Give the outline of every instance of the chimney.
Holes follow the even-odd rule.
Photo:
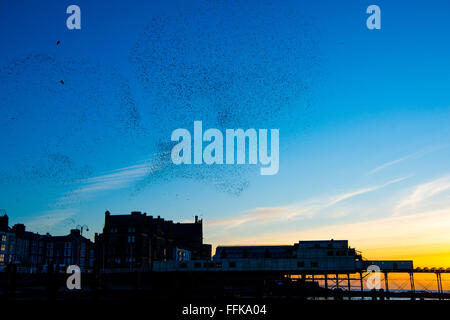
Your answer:
[[[70,235],[76,236],[80,236],[81,234],[79,229],[71,229],[70,231]]]
[[[25,225],[23,224],[15,224],[12,229],[13,229],[13,231],[17,234],[21,234],[25,233]]]
[[[0,217],[0,231],[6,231],[4,232],[8,231],[8,224],[9,219],[7,215],[5,213],[4,215]]]
[[[195,219],[195,223],[198,223],[198,216],[196,214]]]

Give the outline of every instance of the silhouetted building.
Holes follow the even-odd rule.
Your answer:
[[[11,264],[16,266],[18,272],[22,272],[33,273],[47,270],[48,266],[52,264],[53,270],[58,270],[65,271],[68,265],[78,265],[83,272],[93,268],[95,255],[94,246],[93,242],[80,235],[80,230],[71,230],[71,234],[64,236],[51,236],[50,234],[42,235],[27,231],[25,225],[21,224],[15,224],[11,229],[8,225],[8,216],[6,215],[0,217],[0,270],[4,270],[6,264]]]
[[[9,241],[10,250],[8,262],[19,266],[23,271],[30,272],[35,272],[39,271],[40,267],[44,262],[44,247],[45,245],[44,240],[41,235],[32,232],[26,231],[25,225],[21,224],[17,224],[12,227],[10,234]]]
[[[95,251],[94,243],[80,234],[80,230],[76,229],[72,229],[69,235],[63,236],[53,236],[47,235],[43,237],[45,242],[45,268],[49,265],[53,265],[54,270],[66,270],[67,266],[72,265],[76,265],[80,267],[81,271],[88,271],[94,267]]]
[[[9,217],[5,214],[2,216],[0,216],[0,270],[2,270],[3,269],[5,264],[8,263],[9,259],[9,246],[10,242],[9,239],[11,234],[9,229],[8,222]]]
[[[39,247],[42,246],[41,236],[38,234],[26,231],[24,224],[17,224],[10,228],[8,224],[8,217],[6,214],[0,218],[0,268],[3,269],[6,264],[13,264],[18,266],[20,271],[35,272],[38,270],[38,266],[43,262],[42,258],[43,258],[39,251]]]
[[[216,253],[214,256],[214,260],[219,259],[258,259],[265,258],[280,259],[301,258],[305,257],[310,258],[316,258],[338,256],[360,257],[359,256],[354,249],[349,247],[347,240],[335,240],[323,240],[301,241],[293,245],[283,245],[279,246],[275,245],[257,246],[218,246],[216,249]]]
[[[347,240],[322,240],[300,241],[294,245],[274,246],[217,246],[216,253],[213,258],[214,261],[235,265],[245,265],[245,261],[252,261],[255,265],[264,261],[271,261],[279,267],[286,268],[295,268],[312,270],[337,269],[354,269],[360,264],[361,256],[354,248],[349,247]]]
[[[214,255],[214,259],[245,259],[268,258],[291,258],[295,256],[295,246],[281,245],[283,246],[220,246],[216,248],[216,254]]]
[[[264,273],[271,275],[277,274],[310,275],[319,274],[355,273],[364,271],[372,264],[379,266],[381,270],[394,271],[413,271],[413,262],[409,260],[402,260],[390,261],[386,260],[376,261],[368,261],[362,259],[361,253],[350,247],[347,240],[335,240],[322,240],[300,241],[292,245],[272,246],[221,246],[217,247],[213,260],[179,261],[154,261],[153,271],[165,273],[172,272],[176,273],[181,272],[193,273],[198,272],[206,272],[210,273],[219,272],[221,277],[227,277],[240,272],[246,277],[254,276],[259,277]],[[238,281],[243,281],[240,277]]]
[[[199,259],[211,259],[211,245],[203,244],[203,236],[202,221],[196,217],[194,223],[173,223],[173,221],[167,221],[159,217],[155,218],[144,213],[136,211],[128,215],[112,215],[106,210],[103,233],[95,236],[98,266],[103,269],[119,268],[132,270],[138,268],[148,269],[152,267],[152,262],[157,261]]]

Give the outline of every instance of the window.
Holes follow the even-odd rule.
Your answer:
[[[5,259],[5,255],[4,254],[0,254],[0,262],[2,262],[3,263]]]
[[[317,268],[318,267],[318,263],[316,262],[311,262],[311,267],[313,268]]]
[[[133,226],[129,226],[128,228],[128,232],[133,233],[135,232],[135,228]]]
[[[2,241],[5,242],[6,242],[7,238],[6,235],[2,235]]]
[[[229,267],[231,268],[235,268],[236,266],[236,262],[232,261],[233,262],[229,262]]]
[[[47,247],[47,254],[45,255],[49,256],[53,256],[53,243],[49,243]]]
[[[6,251],[6,245],[4,244],[2,244],[0,250],[1,251]]]
[[[128,236],[128,242],[130,243],[134,243],[135,241],[135,236]]]
[[[216,268],[222,268],[222,263],[216,263]]]
[[[65,257],[70,256],[71,256],[72,252],[71,253],[71,248],[65,248],[64,251],[64,256],[67,256]]]
[[[329,250],[327,253],[328,256],[333,256],[334,255],[333,251]]]
[[[302,261],[298,262],[297,263],[297,267],[302,268],[304,267],[304,262],[300,262]]]
[[[209,263],[205,262],[204,264],[204,268],[214,268],[215,266],[215,264],[213,263]]]
[[[181,263],[180,262],[180,267],[183,268],[187,268],[187,263],[183,263],[185,262]]]
[[[194,264],[195,269],[196,268],[200,268],[201,267],[201,263],[197,262]]]

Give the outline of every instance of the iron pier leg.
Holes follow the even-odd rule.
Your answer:
[[[388,273],[386,272],[384,273],[385,279],[385,287],[386,295],[387,299],[389,299],[388,292],[389,292],[389,288]]]
[[[339,276],[340,275],[336,274],[336,289],[339,289]]]
[[[413,296],[414,298],[415,294],[415,289],[414,276],[414,272],[410,272],[410,285]]]
[[[351,285],[350,274],[347,274],[348,286],[348,291],[352,290],[351,289]]]
[[[439,277],[437,272],[436,271],[437,286],[437,290],[439,295],[440,295],[440,290]]]
[[[440,272],[436,272],[437,281],[438,289],[439,298],[441,301],[443,292],[442,286],[442,283],[441,276]]]
[[[364,273],[360,272],[360,282],[361,296],[362,300],[364,300],[364,296],[363,294],[364,290],[363,281],[363,274]]]

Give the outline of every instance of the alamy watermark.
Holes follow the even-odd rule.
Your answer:
[[[69,30],[81,30],[81,10],[79,6],[72,4],[67,7],[66,13],[71,15],[66,19],[66,25]],[[366,13],[371,15],[366,19],[366,25],[368,29],[372,30],[377,29],[377,30],[381,29],[381,8],[377,5],[369,5],[366,10]]]
[[[379,290],[381,287],[381,270],[379,266],[375,265],[371,265],[367,267],[366,271],[369,275],[367,277],[366,281],[366,285],[368,289],[375,289]]]
[[[181,128],[172,131],[171,140],[179,142],[172,148],[171,155],[172,162],[177,165],[184,164],[216,164],[220,165],[225,164],[250,164],[255,165],[259,162],[262,166],[260,169],[260,175],[273,175],[277,173],[279,169],[279,129],[270,129],[270,155],[268,148],[269,138],[267,129],[259,129],[258,131],[252,128],[245,131],[242,129],[225,129],[225,147],[224,144],[224,135],[220,130],[213,128],[208,129],[203,133],[202,121],[194,121],[194,125],[193,142],[189,130]],[[203,142],[208,142],[207,146],[203,147]],[[192,143],[193,145],[193,163],[192,160]],[[248,151],[246,147],[248,144]]]
[[[377,29],[377,30],[381,29],[381,10],[379,6],[375,5],[371,5],[367,7],[366,12],[366,13],[371,15],[366,19],[366,25],[369,30]]]
[[[71,15],[66,19],[66,25],[69,30],[80,30],[81,28],[81,10],[79,6],[77,5],[69,5],[66,10],[66,13]]]
[[[80,290],[81,288],[81,270],[79,266],[75,265],[71,265],[67,267],[66,273],[71,275],[67,278],[66,285],[69,290],[71,290],[75,289]]]

